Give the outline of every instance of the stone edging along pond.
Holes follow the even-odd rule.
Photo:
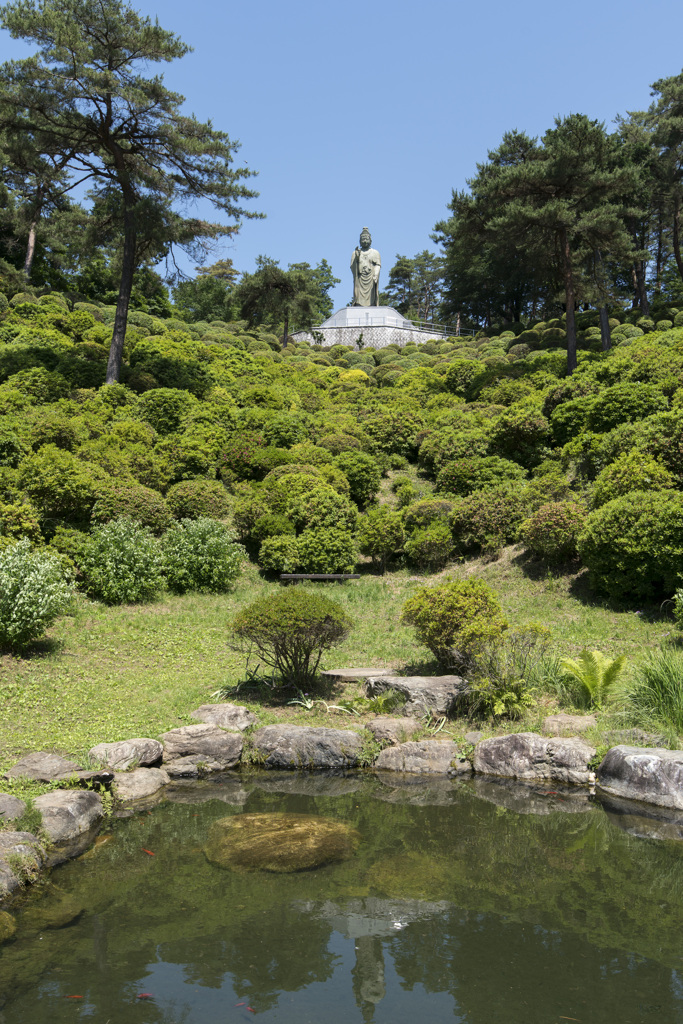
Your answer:
[[[33,806],[42,816],[41,838],[29,832],[0,831],[0,902],[47,869],[80,854],[93,842],[105,814],[105,800],[112,798],[121,812],[132,811],[161,796],[164,787],[181,779],[194,779],[248,765],[266,769],[347,770],[361,767],[433,777],[465,777],[474,774],[515,780],[593,787],[608,796],[683,812],[683,751],[622,745],[611,747],[595,773],[590,765],[597,753],[582,737],[543,736],[529,732],[484,739],[465,749],[449,738],[408,739],[421,725],[415,719],[380,717],[366,726],[374,739],[387,744],[377,755],[369,755],[367,741],[355,730],[282,724],[264,726],[244,736],[257,720],[244,706],[225,704],[204,705],[191,714],[199,723],[170,730],[157,739],[141,738],[96,745],[89,756],[106,767],[96,770],[82,770],[73,762],[52,753],[30,753],[5,774],[8,779],[22,777],[44,782],[69,781],[69,788],[53,790],[36,798]],[[26,811],[25,803],[12,795],[0,793],[0,823],[16,820]],[[74,781],[91,788],[73,788]],[[92,786],[105,791],[104,799]]]

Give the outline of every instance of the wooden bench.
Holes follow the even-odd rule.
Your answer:
[[[360,574],[347,573],[335,574],[314,573],[304,574],[282,573],[279,578],[283,582],[293,582],[303,580],[344,582],[343,581],[351,579],[360,579]]]

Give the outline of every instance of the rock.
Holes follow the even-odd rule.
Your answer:
[[[683,809],[683,751],[671,751],[661,748],[644,748],[622,745],[614,747],[608,751],[598,770],[598,784],[601,790],[614,796],[650,803],[679,810]]]
[[[370,731],[377,742],[394,745],[405,742],[422,729],[422,725],[418,720],[409,718],[399,718],[387,716],[381,716],[367,723],[366,728]]]
[[[25,803],[20,799],[9,794],[0,793],[0,820],[5,821],[9,821],[21,817],[26,808]]]
[[[35,931],[62,929],[76,922],[82,915],[86,906],[71,895],[58,895],[55,899],[44,899],[26,908],[22,915],[22,928]]]
[[[113,778],[112,772],[108,770],[84,771],[78,768],[77,764],[53,753],[41,751],[30,754],[23,758],[6,773],[5,778],[26,778],[42,782],[65,781],[75,779],[84,784],[90,784],[109,785]]]
[[[226,765],[223,760],[217,760],[205,754],[193,754],[174,759],[164,765],[170,779],[198,779],[211,773],[223,771],[233,765]]]
[[[312,815],[281,813],[249,813],[219,819],[213,825],[204,850],[207,859],[218,866],[238,871],[262,870],[283,873],[307,870],[332,862],[349,859],[353,855],[360,840],[359,833],[348,824]]]
[[[546,738],[530,732],[496,737],[481,741],[475,748],[473,763],[475,772],[527,780],[546,779],[575,784],[586,784],[592,781],[593,775],[587,764],[597,751],[580,738]]]
[[[552,813],[587,813],[595,810],[595,804],[591,802],[589,790],[555,782],[551,783],[551,790],[548,783],[541,784],[491,776],[474,776],[466,788],[479,798],[516,813],[546,816]]]
[[[326,678],[337,680],[360,681],[372,677],[379,677],[391,675],[393,671],[392,669],[372,668],[363,667],[365,668],[345,668],[321,671],[320,675]]]
[[[250,791],[245,788],[238,779],[233,778],[222,781],[218,784],[212,779],[210,783],[204,782],[198,782],[190,779],[173,781],[164,792],[165,799],[172,802],[186,804],[201,804],[213,801],[218,801],[237,807],[243,807],[250,795]]]
[[[112,788],[115,795],[120,802],[127,802],[141,800],[156,794],[160,789],[169,783],[170,779],[168,774],[165,770],[157,768],[138,768],[128,772],[116,772]]]
[[[638,728],[606,731],[603,735],[605,745],[612,747],[619,745],[637,745],[643,747],[669,749],[668,739],[665,735],[658,733],[650,733]]]
[[[681,842],[683,838],[683,814],[675,809],[661,808],[623,799],[598,791],[598,799],[610,822],[627,833],[640,838]]]
[[[238,733],[228,732],[212,724],[198,724],[181,727],[162,734],[161,739],[164,745],[163,761],[165,768],[169,762],[189,756],[202,755],[196,763],[203,763],[208,766],[210,761],[212,767],[206,770],[223,770],[234,767],[240,759],[243,746],[242,736]]]
[[[469,683],[459,676],[451,675],[428,677],[417,676],[413,677],[393,676],[373,676],[367,678],[366,687],[368,695],[373,696],[392,689],[406,696],[407,701],[401,712],[406,715],[423,715],[428,713],[435,715],[448,715],[459,698],[469,690]]]
[[[301,768],[345,768],[355,766],[362,746],[362,738],[354,731],[329,728],[278,724],[262,727],[252,735],[253,748],[258,759],[268,768],[296,769]]]
[[[547,716],[544,720],[542,730],[545,735],[554,736],[571,736],[580,734],[591,728],[595,727],[597,723],[594,715],[573,715],[564,713]]]
[[[484,733],[480,731],[471,731],[466,733],[464,739],[466,743],[475,744],[481,741],[484,735]]]
[[[285,794],[292,794],[317,797],[338,797],[357,792],[363,785],[363,778],[357,773],[347,773],[342,770],[320,770],[314,773],[300,771],[294,772],[274,769],[266,773],[259,773],[254,779],[252,784],[254,788],[265,792]]]
[[[390,773],[383,772],[376,776],[380,782],[380,787],[376,790],[374,795],[383,802],[424,806],[449,806],[457,800],[457,783],[447,775]]]
[[[219,703],[217,704],[204,704],[190,714],[190,717],[197,719],[203,723],[212,724],[229,731],[243,731],[257,722],[257,718],[255,714],[242,706],[229,703]]]
[[[16,922],[14,917],[5,911],[0,911],[0,945],[13,937],[16,931]]]
[[[163,745],[156,740],[147,738],[137,738],[113,743],[102,743],[95,746],[89,751],[89,756],[103,762],[107,767],[119,772],[124,771],[134,766],[142,768],[154,765],[161,761],[163,753]]]
[[[5,895],[13,892],[25,882],[34,880],[45,861],[45,852],[37,837],[31,833],[15,831],[0,832],[0,895]]]
[[[41,795],[35,799],[34,806],[41,812],[43,828],[53,843],[66,843],[89,831],[99,823],[103,815],[102,800],[98,794],[91,791],[69,790],[58,790]]]
[[[374,768],[402,772],[441,774],[471,773],[471,766],[469,762],[460,757],[458,746],[453,740],[433,740],[410,741],[385,749],[378,755]]]

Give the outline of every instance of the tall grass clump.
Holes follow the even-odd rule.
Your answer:
[[[634,667],[632,680],[627,693],[628,705],[635,718],[643,724],[658,723],[669,725],[679,733],[683,733],[683,651],[664,648],[649,652],[639,664]]]

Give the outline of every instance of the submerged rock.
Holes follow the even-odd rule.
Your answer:
[[[280,873],[287,873],[311,869],[333,862],[349,859],[354,853],[360,839],[358,832],[346,823],[312,815],[281,813],[250,813],[219,819],[213,824],[204,852],[210,862],[224,868],[242,872],[262,870]]]
[[[85,905],[74,897],[70,895],[61,895],[53,899],[42,899],[26,908],[21,918],[22,928],[30,931],[57,930],[68,926],[76,922],[81,916],[85,909]]]
[[[16,922],[13,916],[4,911],[0,911],[0,944],[1,944],[12,938],[16,931]]]

